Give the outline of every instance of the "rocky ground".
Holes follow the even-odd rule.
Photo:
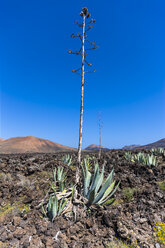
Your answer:
[[[66,171],[68,171],[68,182],[74,182],[75,171],[74,167],[70,168],[61,162],[62,153],[56,154],[34,154],[0,155],[0,247],[14,247],[49,248],[53,247],[70,248],[85,248],[122,247],[163,248],[165,241],[160,240],[157,233],[154,229],[157,223],[165,225],[165,192],[163,187],[160,187],[160,183],[165,179],[165,157],[159,156],[159,165],[156,167],[149,167],[130,162],[125,159],[123,150],[103,151],[100,165],[106,160],[106,174],[108,174],[114,166],[115,172],[115,179],[121,181],[120,185],[116,193],[116,201],[110,206],[106,207],[96,208],[85,215],[82,205],[79,209],[79,214],[76,222],[71,218],[64,216],[57,217],[54,222],[50,222],[48,218],[44,217],[40,204],[50,188],[52,177],[52,170],[59,165],[64,166]],[[115,246],[116,240],[120,240],[124,246]],[[92,152],[92,156],[96,157],[99,155]],[[73,158],[76,159],[76,155],[72,153]],[[82,155],[86,156],[87,152]]]

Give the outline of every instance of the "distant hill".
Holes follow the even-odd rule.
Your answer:
[[[121,149],[128,149],[126,150],[137,149],[137,150],[144,149],[160,148],[159,147],[165,148],[165,139],[160,139],[162,140],[159,140],[155,142],[145,145],[135,145],[125,146]]]
[[[99,146],[100,145],[93,144],[89,145],[89,146],[84,149],[86,150],[99,150]],[[103,146],[101,146],[101,150],[109,150],[109,149]]]
[[[125,149],[128,150],[135,149],[141,146],[142,145],[127,145],[129,146],[125,146],[121,149]]]
[[[5,139],[0,138],[0,142],[4,141]]]
[[[0,153],[8,153],[6,154],[13,153],[44,153],[60,151],[72,151],[76,149],[69,147],[47,140],[44,139],[31,136],[26,136],[28,137],[17,137],[11,138],[6,140],[0,139]]]
[[[142,146],[138,147],[139,150],[139,148],[142,149],[146,149],[159,148],[160,147],[165,148],[165,139],[162,139],[157,141],[153,143],[152,143]]]

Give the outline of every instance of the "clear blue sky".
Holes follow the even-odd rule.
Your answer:
[[[6,138],[31,135],[48,139],[69,146],[77,147],[78,140],[80,98],[80,88],[81,82],[79,76],[72,73],[71,70],[77,68],[81,63],[81,57],[67,54],[66,50],[79,48],[80,44],[69,36],[74,32],[80,31],[73,21],[78,19],[82,7],[87,6],[92,15],[96,20],[95,26],[89,34],[89,40],[94,40],[100,48],[91,52],[89,59],[95,66],[97,72],[86,76],[84,103],[84,111],[83,148],[92,143],[98,144],[98,112],[101,111],[102,125],[102,145],[112,148],[119,148],[128,144],[146,144],[165,137],[165,17],[164,13],[165,7],[165,0],[125,0],[105,1],[91,0],[87,1],[71,0],[60,1],[50,0],[30,0],[26,1],[18,0],[0,0],[0,74],[1,92],[0,96],[1,110],[1,129],[0,137]]]

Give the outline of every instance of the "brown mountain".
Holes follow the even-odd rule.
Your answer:
[[[137,150],[144,149],[145,149],[159,148],[160,147],[165,148],[165,139],[160,139],[162,140],[159,140],[155,142],[145,145],[132,145],[123,147],[122,149],[129,149],[127,150],[134,149],[139,149]]]
[[[129,146],[125,146],[121,149],[124,149],[129,150],[138,148],[142,145],[127,145]]]
[[[0,142],[4,141],[6,139],[0,138]]]
[[[93,144],[89,145],[89,146],[84,149],[86,150],[99,150],[99,146],[100,145]],[[109,150],[109,149],[103,146],[101,146],[101,150]]]
[[[69,147],[47,140],[44,139],[31,136],[26,136],[28,137],[16,137],[1,141],[0,144],[0,153],[44,153],[62,151],[71,151],[75,149],[70,147]]]
[[[160,147],[165,148],[165,138],[160,140],[159,140],[155,142],[142,146],[141,146],[136,149],[140,149],[138,148],[142,149],[146,149],[159,148]]]

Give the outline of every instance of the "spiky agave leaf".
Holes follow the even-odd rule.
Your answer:
[[[93,189],[90,193],[88,199],[87,205],[88,207],[94,203],[95,195],[95,189]]]
[[[87,197],[89,196],[90,192],[92,192],[95,188],[98,182],[99,178],[99,166],[97,162],[95,165],[94,175],[92,180],[91,185],[88,192]]]
[[[91,178],[91,174],[88,169],[86,164],[85,164],[81,166],[82,168],[84,183],[84,197],[86,197],[88,192],[88,189],[90,185]]]
[[[53,219],[52,210],[53,203],[52,196],[50,196],[48,204],[48,217],[52,220]]]
[[[103,204],[104,204],[110,200],[115,193],[118,188],[118,187],[120,183],[119,181],[115,188],[114,189],[115,182],[113,183],[111,184],[113,184],[113,188],[112,189],[114,188],[113,192],[112,190],[108,190],[110,191],[109,194],[107,194],[106,200],[104,196],[103,197],[101,200],[102,201],[98,203],[102,205]]]
[[[101,186],[104,178],[104,168],[105,164],[103,164],[102,171],[99,177],[99,179],[96,186],[95,191],[96,193],[96,195]]]
[[[57,172],[56,167],[53,171],[53,178],[55,182],[57,181],[57,177],[55,176],[57,176]]]
[[[107,189],[99,202],[98,200],[99,205],[100,204],[104,202],[104,199],[106,201],[107,196],[109,196],[113,189],[115,184],[115,181],[113,181]]]
[[[58,200],[56,196],[56,194],[53,198],[52,211],[51,210],[52,214],[52,219],[53,219],[57,216],[58,210]]]
[[[100,201],[104,194],[107,189],[111,183],[113,178],[114,170],[113,168],[111,172],[109,175],[106,180],[101,189],[98,193],[94,201],[94,203],[96,203]]]

